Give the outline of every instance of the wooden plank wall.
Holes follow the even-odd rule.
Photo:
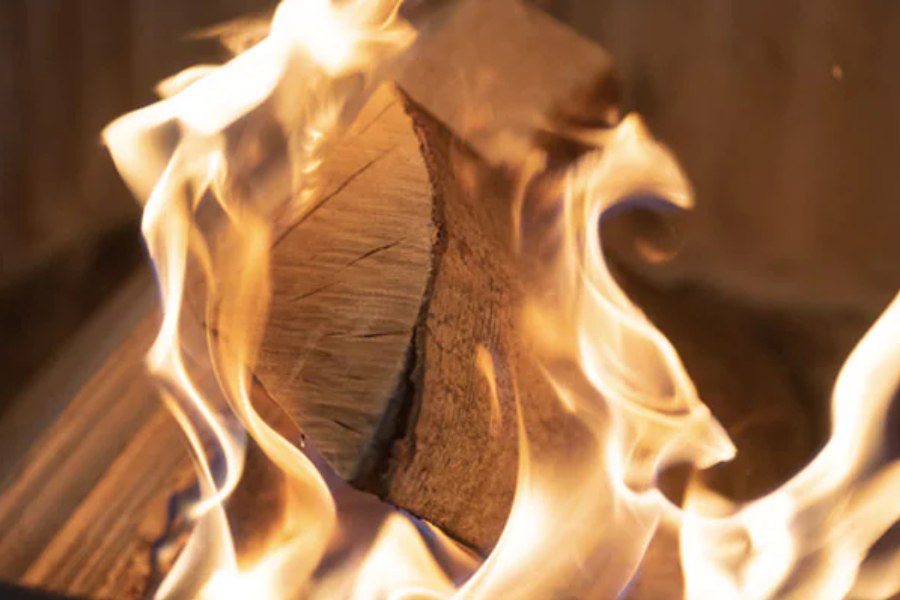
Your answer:
[[[214,42],[189,39],[193,31],[272,5],[271,0],[3,0],[0,4],[0,330],[5,341],[0,347],[0,410],[16,392],[142,258],[137,229],[139,210],[115,173],[98,134],[115,117],[152,100],[152,88],[157,80],[193,63],[221,59],[224,54]]]
[[[550,3],[557,14],[603,44],[613,53],[624,84],[624,107],[644,114],[653,131],[675,150],[696,188],[698,207],[685,224],[682,257],[655,274],[662,278],[706,281],[733,293],[763,303],[864,307],[874,315],[900,287],[900,190],[896,177],[900,140],[900,3],[867,0],[559,0]]]

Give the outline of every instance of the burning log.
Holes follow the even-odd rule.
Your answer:
[[[545,131],[555,125],[603,125],[616,114],[614,77],[606,54],[536,11],[515,2],[465,2],[411,53],[417,58],[400,72],[400,91],[383,90],[371,100],[334,154],[316,211],[278,240],[274,249],[272,306],[256,372],[260,384],[290,415],[341,476],[438,525],[482,552],[493,547],[507,518],[517,480],[517,402],[525,416],[533,444],[566,445],[559,437],[577,437],[579,428],[554,403],[516,329],[524,284],[513,253],[513,189],[502,164],[518,160],[533,143],[554,145],[555,156],[571,160],[573,149]],[[626,286],[674,338],[712,408],[734,426],[737,443],[746,450],[731,468],[717,475],[719,485],[744,498],[773,487],[808,457],[817,442],[797,424],[808,422],[797,405],[792,381],[761,341],[736,353],[732,339],[751,340],[757,315],[727,302],[714,302],[706,295],[663,295],[636,277],[628,277]],[[794,428],[793,444],[779,449],[780,466],[757,458],[772,451],[766,432],[744,426],[747,414],[765,412],[767,423]],[[458,80],[468,81],[469,105],[483,107],[488,119],[458,111],[446,86]],[[490,70],[511,76],[479,79],[475,65],[482,56],[490,56]],[[522,53],[552,53],[558,60],[528,60]],[[529,111],[535,105],[548,117],[536,122]],[[742,409],[735,409],[735,397],[746,399]],[[723,372],[743,374],[738,378],[722,377]],[[503,35],[491,28],[503,22]],[[562,63],[573,69],[549,68]]]
[[[513,255],[513,191],[502,170],[490,166],[521,159],[536,140],[547,141],[538,128],[552,125],[598,123],[615,112],[610,61],[604,52],[535,10],[517,2],[464,2],[414,54],[416,58],[399,77],[403,92],[381,90],[359,116],[324,174],[323,194],[308,217],[291,228],[274,246],[272,304],[256,374],[263,388],[280,403],[342,476],[437,524],[484,551],[494,544],[509,512],[516,481],[517,445],[516,407],[512,388],[496,390],[481,372],[487,364],[501,381],[535,381],[520,399],[534,419],[548,422],[537,429],[566,431],[563,412],[536,398],[550,395],[523,353],[515,324],[521,309],[522,286]],[[449,93],[457,77],[469,79],[468,91],[490,118],[478,124],[478,116],[461,113]],[[525,54],[552,51],[560,60],[528,60]],[[490,67],[480,74],[476,64],[490,55]],[[434,111],[457,135],[428,112]],[[531,110],[548,116],[536,121]]]
[[[336,167],[323,191],[324,201],[311,217],[288,231],[274,247],[272,307],[256,374],[264,390],[285,409],[341,476],[433,522],[476,548],[487,550],[494,544],[507,517],[516,482],[517,451],[516,400],[520,401],[532,432],[543,431],[548,444],[559,443],[552,431],[574,436],[579,428],[546,399],[550,393],[521,348],[516,325],[524,285],[512,254],[510,188],[502,170],[493,169],[442,124],[400,92],[384,89],[371,100],[335,154]],[[624,272],[626,287],[674,339],[707,402],[735,428],[736,442],[748,451],[718,480],[735,494],[746,497],[774,485],[808,456],[816,442],[797,425],[808,421],[797,404],[789,376],[753,332],[758,315],[704,293],[664,294]],[[752,413],[765,413],[767,424],[793,427],[793,446],[779,449],[779,461],[758,461],[771,451],[766,430],[746,428],[744,421]],[[511,380],[532,384],[516,398]],[[835,360],[847,349],[835,350]],[[495,376],[501,389],[489,382]]]
[[[283,406],[341,475],[442,526],[478,547],[488,548],[505,520],[516,482],[515,410],[505,393],[501,404],[493,404],[486,381],[479,373],[477,360],[488,347],[500,352],[514,345],[512,322],[518,308],[519,293],[509,248],[508,205],[463,186],[453,172],[450,134],[420,110],[410,119],[397,92],[379,94],[359,119],[367,137],[361,140],[350,131],[345,148],[369,148],[392,124],[407,128],[384,146],[389,152],[361,163],[369,166],[350,182],[343,180],[309,219],[293,228],[275,247],[272,310],[256,373],[263,387]],[[414,120],[422,139],[426,167],[413,126]],[[381,115],[373,125],[365,118],[369,111]],[[484,508],[477,513],[466,509],[471,502]],[[491,181],[482,167],[480,184]]]

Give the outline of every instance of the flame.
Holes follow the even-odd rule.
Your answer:
[[[335,141],[414,34],[397,14],[399,0],[282,0],[269,25],[242,32],[241,52],[224,65],[195,66],[159,84],[161,101],[116,120],[103,133],[120,173],[144,207],[142,230],[158,276],[164,319],[146,362],[161,383],[164,400],[186,434],[196,463],[200,497],[188,513],[195,524],[182,553],[155,593],[156,598],[466,598],[611,598],[625,594],[660,526],[678,529],[686,598],[883,598],[900,590],[900,551],[871,550],[900,517],[900,464],[884,456],[885,424],[900,374],[900,297],[894,302],[850,356],[836,383],[832,404],[833,435],[817,457],[781,489],[741,507],[692,482],[683,507],[672,504],[656,483],[663,469],[679,462],[700,470],[734,457],[735,447],[697,393],[673,346],[629,299],[609,272],[601,248],[599,221],[635,196],[650,193],[686,210],[692,204],[691,188],[675,159],[632,114],[610,130],[579,133],[580,141],[595,148],[564,173],[559,195],[539,199],[558,208],[558,221],[538,232],[524,230],[527,181],[543,170],[544,156],[528,156],[521,166],[523,182],[511,216],[527,288],[520,328],[549,392],[543,402],[558,403],[578,432],[563,444],[538,450],[532,445],[525,406],[518,399],[519,473],[513,507],[498,544],[482,563],[411,516],[363,501],[377,534],[366,548],[352,548],[329,569],[322,566],[341,536],[340,505],[350,492],[333,482],[310,448],[300,448],[262,418],[252,399],[252,373],[268,306],[270,246],[276,232],[309,210],[317,190],[317,173]],[[240,482],[250,439],[284,480],[285,499],[275,532],[251,555],[240,551],[230,529],[225,502]],[[488,381],[492,433],[502,425],[494,357],[488,348],[479,348],[473,365]],[[253,172],[274,125],[287,150],[276,171],[260,186]],[[555,250],[536,258],[522,251],[534,239]],[[188,306],[203,306],[202,323]]]
[[[900,462],[884,457],[889,412],[896,395],[900,365],[900,301],[899,295],[856,347],[839,373],[832,397],[832,434],[826,445],[808,465],[782,487],[764,498],[738,508],[697,484],[688,491],[682,538],[682,559],[685,564],[687,597],[704,598],[714,586],[722,598],[843,598],[853,594],[856,581],[860,581],[859,597],[888,597],[900,590],[900,576],[882,563],[897,566],[900,552],[892,548],[873,565],[862,564],[870,549],[900,518]],[[709,513],[728,515],[710,518]]]
[[[269,297],[268,265],[273,229],[308,210],[316,187],[316,173],[329,147],[381,76],[378,69],[412,40],[411,30],[396,17],[396,1],[359,2],[336,5],[326,0],[286,0],[278,6],[267,35],[224,65],[195,67],[159,85],[165,99],[113,122],[103,134],[118,169],[144,207],[142,230],[158,277],[164,318],[146,363],[163,385],[164,399],[185,432],[195,457],[201,496],[189,513],[197,525],[174,567],[155,593],[160,598],[294,597],[306,588],[335,528],[335,505],[328,485],[307,455],[269,425],[258,413],[251,400],[253,369]],[[234,490],[242,473],[248,435],[285,477],[287,494],[280,530],[259,557],[238,556],[223,503]],[[258,197],[251,193],[242,151],[252,154],[262,135],[236,149],[228,136],[237,124],[252,133],[274,120],[288,145],[287,184]],[[205,283],[205,344],[196,344],[200,327],[185,301],[198,279]]]
[[[686,460],[701,469],[732,457],[735,450],[724,431],[701,402],[672,345],[629,300],[613,278],[602,255],[599,224],[603,215],[638,193],[654,193],[686,208],[690,205],[690,188],[672,155],[650,137],[638,118],[631,115],[610,131],[595,133],[590,142],[603,148],[587,155],[564,176],[560,222],[553,228],[521,233],[521,247],[532,247],[549,237],[557,251],[539,262],[526,261],[526,277],[535,283],[526,301],[522,325],[535,346],[539,363],[557,396],[546,400],[557,401],[587,430],[574,449],[531,451],[524,419],[520,419],[520,461],[518,487],[511,514],[499,542],[483,566],[460,592],[464,598],[545,598],[549,597],[612,598],[623,592],[634,575],[663,516],[674,509],[656,486],[656,475],[669,464]]]
[[[392,514],[383,526],[373,546],[372,552],[368,555],[350,596],[351,600],[366,600],[370,598],[403,598],[438,599],[451,597],[455,589],[453,584],[432,558],[418,532],[409,521]]]
[[[566,173],[559,230],[531,235],[562,240],[552,260],[527,264],[537,281],[528,302],[524,322],[559,402],[590,430],[596,444],[584,444],[575,477],[562,475],[547,457],[524,452],[517,497],[503,539],[472,582],[483,579],[487,597],[554,597],[565,594],[588,598],[611,598],[623,594],[644,557],[648,542],[661,524],[680,532],[680,554],[685,583],[684,596],[691,599],[840,598],[849,597],[888,598],[900,591],[900,548],[874,546],[900,519],[900,462],[885,453],[890,432],[885,428],[900,385],[900,294],[851,353],[837,380],[832,401],[832,437],[813,461],[780,489],[741,507],[703,487],[698,477],[691,482],[683,507],[675,505],[657,488],[657,477],[669,465],[686,462],[698,471],[734,457],[735,448],[699,397],[674,348],[617,286],[602,256],[599,224],[605,214],[637,196],[653,195],[683,210],[693,204],[690,187],[672,155],[652,139],[637,115],[630,115],[610,131],[581,133],[581,141],[599,147]],[[520,592],[512,581],[528,574],[528,591]]]

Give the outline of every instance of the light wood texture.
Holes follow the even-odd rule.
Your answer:
[[[153,386],[150,396],[156,409],[142,421],[87,493],[19,579],[23,584],[56,590],[80,597],[119,599],[143,597],[159,575],[154,566],[155,546],[163,537],[170,518],[170,506],[174,495],[183,490],[189,490],[194,480],[194,474],[182,433],[173,418],[159,403]],[[101,422],[95,426],[105,430],[113,428]],[[87,438],[81,443],[88,446],[93,440]]]
[[[320,190],[311,213],[282,236],[273,247],[273,292],[269,319],[256,372],[266,390],[312,438],[333,467],[346,478],[362,477],[372,465],[362,464],[384,451],[400,424],[396,422],[406,390],[410,343],[425,300],[437,232],[432,220],[432,190],[417,139],[399,93],[385,86],[371,99],[325,165]]]
[[[0,464],[0,483],[6,481],[12,472],[21,467],[17,462],[28,450],[31,444],[56,421],[72,400],[103,365],[110,353],[130,335],[141,320],[146,318],[156,304],[155,282],[147,267],[141,269],[124,284],[101,310],[86,323],[74,338],[40,374],[22,394],[12,400],[7,408],[0,413],[0,446],[4,459]]]

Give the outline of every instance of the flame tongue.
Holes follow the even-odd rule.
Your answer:
[[[159,279],[164,319],[148,358],[149,367],[165,384],[165,399],[191,442],[198,469],[201,498],[191,511],[198,524],[177,563],[157,592],[157,597],[293,597],[305,589],[331,538],[335,522],[335,506],[328,487],[308,457],[261,418],[250,399],[251,376],[268,303],[268,265],[273,223],[304,213],[315,190],[315,174],[331,143],[364,100],[384,61],[411,40],[410,31],[393,17],[397,2],[358,2],[337,7],[326,0],[284,1],[276,11],[269,34],[223,66],[195,68],[160,85],[166,99],[116,121],[103,133],[118,168],[144,207],[143,230]],[[286,505],[282,529],[256,561],[242,557],[241,564],[256,563],[252,568],[240,568],[222,502],[235,488],[243,468],[246,433],[285,477]],[[286,141],[287,161],[259,185],[246,163],[274,131]],[[194,290],[198,279],[205,281],[206,327],[211,333],[204,348],[198,346],[197,325],[185,307],[186,292]],[[230,138],[237,123],[243,135],[237,147]]]
[[[657,474],[667,465],[682,460],[702,468],[731,457],[735,451],[727,435],[700,400],[673,347],[619,288],[607,267],[601,251],[599,223],[603,215],[637,193],[653,193],[685,208],[690,204],[690,187],[671,155],[651,139],[637,117],[631,115],[611,131],[599,133],[589,141],[603,148],[586,156],[566,174],[558,225],[535,232],[522,231],[523,246],[556,249],[539,253],[541,260],[523,256],[526,279],[535,283],[526,293],[524,329],[552,392],[543,402],[558,402],[573,418],[573,426],[554,447],[533,451],[528,441],[527,418],[522,418],[519,481],[512,512],[499,543],[483,567],[463,589],[463,597],[547,598],[571,594],[575,597],[606,598],[619,596],[633,577],[665,511],[674,509],[656,487]]]
[[[160,84],[164,100],[115,121],[104,134],[120,172],[144,206],[143,229],[159,278],[164,318],[147,363],[163,384],[163,397],[187,435],[196,461],[201,497],[190,512],[197,524],[177,563],[156,593],[159,598],[480,598],[617,597],[628,587],[661,521],[682,526],[682,562],[689,598],[884,597],[900,588],[900,554],[886,551],[862,563],[871,546],[900,518],[900,466],[883,458],[884,424],[900,372],[900,299],[895,302],[850,357],[834,389],[832,440],[809,466],[775,493],[741,508],[693,484],[684,511],[667,500],[656,486],[659,472],[677,461],[701,469],[731,458],[736,450],[699,397],[674,348],[618,287],[601,254],[599,220],[635,195],[650,193],[684,209],[692,204],[690,187],[674,159],[632,115],[610,131],[588,133],[581,141],[598,146],[567,173],[555,226],[536,234],[552,252],[522,259],[528,281],[521,332],[533,351],[534,371],[547,387],[542,402],[557,404],[574,428],[549,437],[565,442],[538,452],[521,406],[519,482],[512,511],[497,547],[461,588],[433,553],[435,545],[401,513],[374,510],[373,523],[379,530],[370,549],[353,548],[331,569],[322,564],[340,534],[336,499],[350,494],[341,484],[326,482],[325,469],[259,415],[251,396],[253,370],[268,305],[270,243],[276,228],[309,210],[319,168],[342,129],[361,106],[395,54],[410,43],[412,32],[396,18],[396,0],[283,0],[268,28],[256,26],[242,38],[256,41],[226,65],[195,67]],[[278,529],[253,556],[238,555],[222,502],[235,490],[243,469],[248,434],[284,483],[284,509]],[[206,337],[185,301],[203,281]],[[475,570],[473,562],[443,539],[460,572]],[[496,377],[490,352],[481,351],[475,361],[489,381]],[[267,157],[275,138],[283,156]],[[491,384],[495,408],[499,386]]]
[[[900,374],[900,299],[899,295],[856,347],[839,374],[832,397],[832,435],[825,447],[808,466],[775,492],[740,509],[698,486],[689,489],[682,538],[682,559],[684,563],[688,598],[706,598],[714,587],[723,598],[843,598],[853,593],[857,578],[861,579],[860,597],[887,597],[897,592],[900,577],[883,569],[885,564],[897,565],[900,553],[896,548],[883,549],[879,560],[863,564],[869,550],[900,518],[900,462],[885,459],[886,429]],[[703,517],[714,511],[732,513],[724,518]],[[864,590],[881,590],[870,596]]]

